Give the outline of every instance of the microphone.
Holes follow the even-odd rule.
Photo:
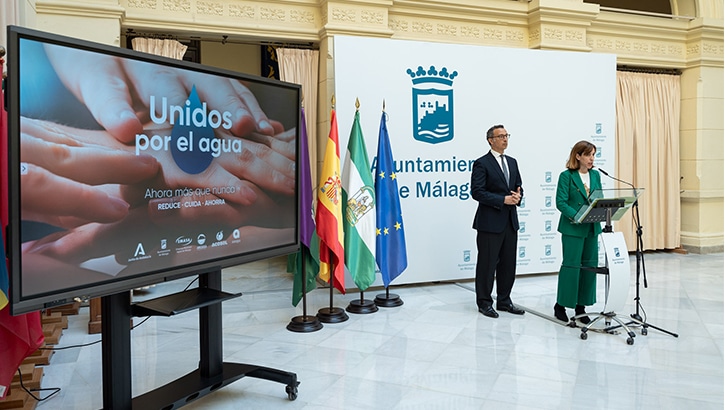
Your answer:
[[[630,186],[635,190],[635,194],[637,189],[633,184],[622,180],[612,176],[604,170],[598,167],[592,167],[598,170],[600,172],[612,179],[620,182]]]

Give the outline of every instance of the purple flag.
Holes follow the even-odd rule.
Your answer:
[[[312,236],[315,229],[315,225],[313,209],[313,200],[310,165],[307,133],[304,108],[301,109],[300,138],[300,187],[300,238],[301,242],[309,248]]]
[[[300,134],[299,175],[300,217],[299,232],[301,244],[299,253],[288,256],[288,271],[294,273],[293,291],[292,302],[295,307],[307,292],[316,288],[316,277],[319,270],[319,239],[316,234],[316,227],[314,218],[313,203],[314,199],[311,178],[308,143],[304,107],[301,111]]]

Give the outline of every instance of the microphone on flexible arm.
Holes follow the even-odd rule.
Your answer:
[[[637,189],[634,185],[630,183],[612,176],[604,170],[599,167],[592,167],[598,170],[600,172],[612,179],[630,186],[632,187],[634,191],[635,197],[636,198],[637,190]],[[637,199],[636,199],[635,200],[635,204],[637,203]]]
[[[612,176],[604,170],[598,167],[592,167],[597,169],[600,172],[612,179],[628,185],[632,187],[635,198],[633,205],[635,213],[635,217],[637,240],[636,252],[637,260],[637,275],[639,278],[639,260],[644,258],[643,252],[642,231],[642,227],[640,223],[638,203],[637,192],[637,188],[632,184]],[[646,274],[643,267],[642,271],[643,273],[644,283],[644,287],[648,288]]]

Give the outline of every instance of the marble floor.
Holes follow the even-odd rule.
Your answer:
[[[224,289],[228,292],[244,292],[243,296],[223,303],[224,361],[261,365],[296,373],[300,382],[297,400],[289,401],[283,384],[246,377],[186,405],[188,409],[520,409],[723,409],[723,322],[723,254],[703,255],[650,252],[644,254],[648,288],[640,287],[641,309],[648,323],[665,331],[649,328],[646,336],[637,327],[633,345],[626,344],[626,334],[590,333],[587,340],[580,340],[580,330],[559,324],[551,317],[556,289],[556,275],[528,275],[517,278],[513,294],[514,302],[528,310],[522,317],[503,312],[497,320],[477,313],[472,281],[391,287],[405,304],[369,314],[351,314],[346,322],[325,325],[317,332],[297,333],[285,329],[291,318],[301,314],[301,307],[290,306],[292,279],[285,271],[285,258],[274,258],[224,270]],[[167,318],[152,317],[132,330],[132,389],[135,396],[157,388],[195,369],[198,363],[198,312],[193,311]],[[55,351],[41,386],[61,388],[59,393],[38,405],[37,409],[94,409],[103,408],[102,387],[101,344]],[[82,308],[79,315],[71,316],[58,348],[96,342],[101,335],[87,335],[88,308]],[[188,278],[157,285],[134,299],[155,297],[184,289],[192,279]],[[329,305],[329,290],[317,289],[310,292],[307,302],[310,314]],[[631,255],[632,275],[630,299],[620,317],[635,313],[635,258]],[[360,294],[334,294],[334,305],[343,308]],[[381,291],[365,292],[370,300]]]

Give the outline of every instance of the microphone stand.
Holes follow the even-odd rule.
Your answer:
[[[643,231],[640,221],[640,216],[639,212],[638,199],[633,202],[633,211],[635,216],[636,232],[637,237],[635,254],[636,258],[636,280],[635,313],[629,315],[633,319],[626,325],[635,324],[641,326],[641,334],[646,336],[650,327],[657,330],[675,337],[679,336],[678,334],[662,329],[647,322],[640,314],[640,270],[644,281],[644,288],[648,287],[647,282],[644,257],[644,249],[642,237]],[[612,179],[625,184],[631,186],[635,193],[637,188],[632,184],[612,176],[602,169],[596,168],[603,174]],[[616,326],[608,329],[615,329],[620,326]]]

